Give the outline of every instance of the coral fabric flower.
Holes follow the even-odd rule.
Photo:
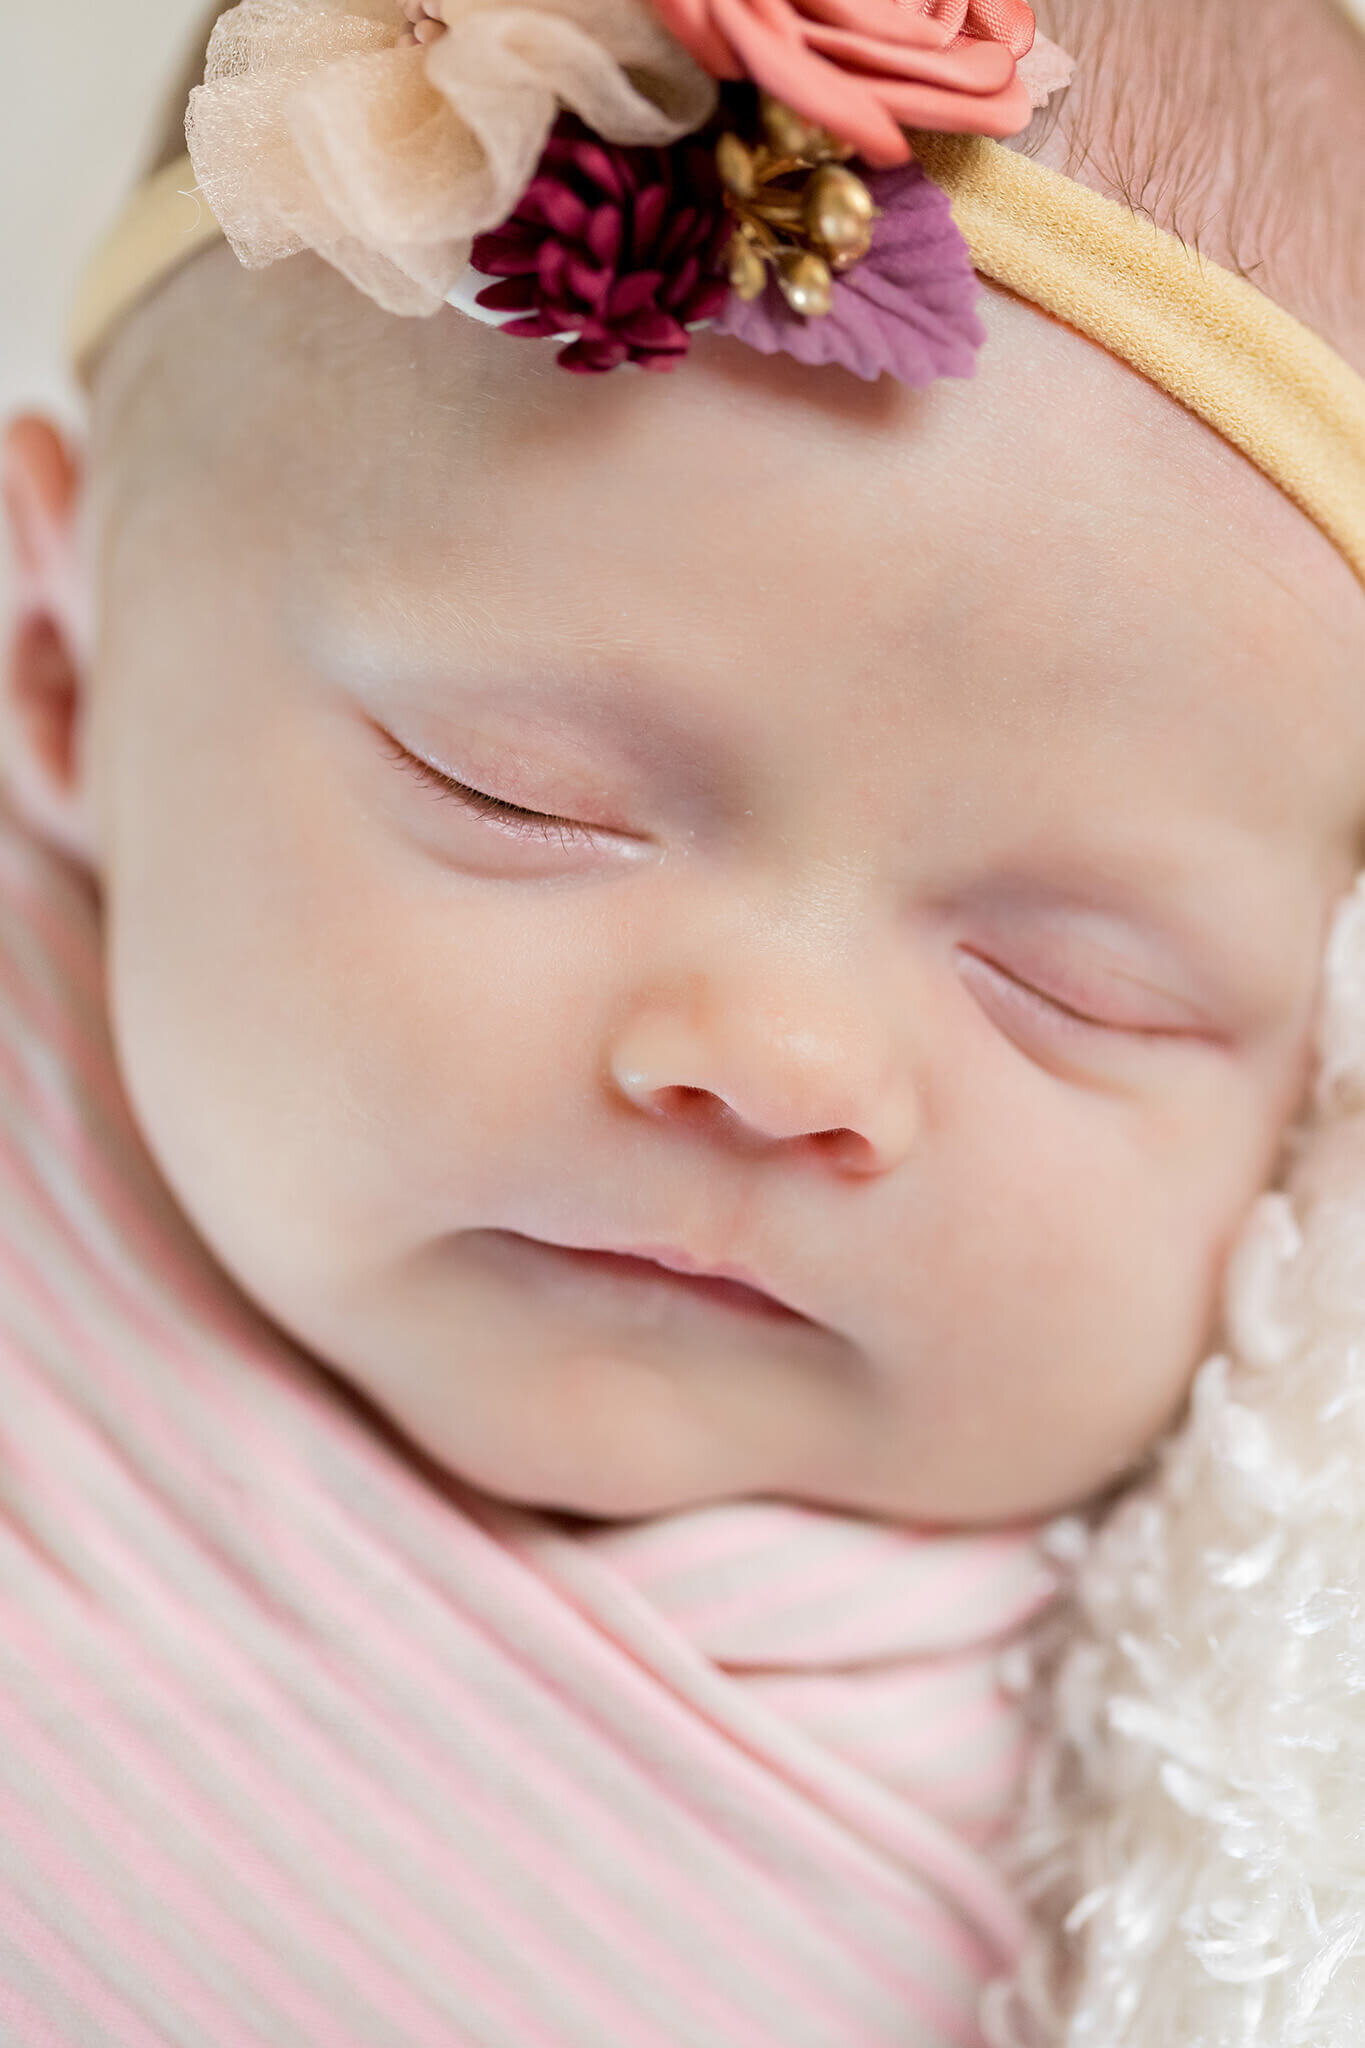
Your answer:
[[[804,118],[850,143],[869,164],[886,167],[905,162],[910,154],[903,128],[974,133],[1000,138],[1020,132],[1031,117],[1031,97],[1014,61],[1028,52],[1034,40],[1034,16],[1023,0],[888,0],[652,0],[660,19],[697,61],[719,79],[751,79]]]
[[[254,269],[306,248],[320,254],[390,312],[421,315],[436,311],[465,272],[473,236],[505,220],[533,175],[561,107],[575,110],[599,136],[621,144],[663,147],[706,122],[717,103],[716,84],[664,28],[642,0],[356,0],[243,0],[220,17],[210,40],[205,83],[191,94],[186,138],[200,188],[241,261]]]

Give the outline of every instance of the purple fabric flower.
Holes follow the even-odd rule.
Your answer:
[[[476,270],[500,280],[476,294],[479,305],[521,316],[504,323],[503,332],[530,337],[575,336],[556,358],[563,368],[582,373],[606,372],[629,360],[655,370],[672,369],[688,350],[688,324],[712,318],[729,294],[722,259],[732,228],[709,147],[688,139],[668,148],[622,146],[602,141],[570,114],[558,121],[533,179],[506,223],[475,238],[471,260]]]
[[[971,377],[986,332],[973,310],[980,288],[965,241],[952,219],[948,195],[915,162],[884,172],[859,172],[883,215],[875,222],[869,252],[847,272],[835,276],[831,311],[808,319],[792,311],[771,278],[760,296],[748,303],[731,293],[715,325],[716,331],[733,336],[764,353],[785,352],[809,364],[841,363],[862,379],[873,380],[885,371],[901,383],[919,388],[944,375]]]

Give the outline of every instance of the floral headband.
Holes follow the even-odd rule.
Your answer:
[[[759,348],[923,385],[940,374],[967,374],[982,339],[971,258],[944,192],[912,157],[906,127],[1009,137],[1072,73],[1071,59],[1040,37],[1022,0],[392,0],[243,0],[217,21],[208,49],[205,84],[191,95],[186,137],[200,187],[241,259],[255,265],[302,246],[318,250],[389,311],[426,314],[446,300],[518,337],[558,338],[562,368],[602,373],[628,362],[667,371],[686,355],[692,330],[706,324]]]
[[[391,312],[423,316],[450,303],[515,335],[556,339],[565,369],[674,368],[703,324],[762,350],[916,385],[972,375],[985,332],[974,311],[979,275],[995,280],[1123,358],[1234,444],[1318,524],[1365,582],[1365,382],[1326,342],[1253,287],[1128,209],[1002,145],[1072,75],[1072,59],[1037,35],[1026,0],[242,0],[218,19],[185,125],[190,155],[143,183],[89,263],[72,313],[71,352],[82,377],[115,323],[166,274],[222,234],[250,268],[310,248]]]

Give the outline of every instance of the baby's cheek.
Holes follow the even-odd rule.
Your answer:
[[[928,1270],[940,1291],[939,1327],[949,1384],[933,1389],[932,1404],[948,1428],[958,1473],[942,1472],[945,1499],[963,1502],[962,1512],[1042,1511],[1084,1499],[1141,1456],[1179,1411],[1195,1369],[1210,1345],[1227,1242],[1258,1188],[1259,1155],[1242,1141],[1240,1172],[1229,1172],[1226,1122],[1245,1121],[1246,1098],[1235,1088],[1225,1090],[1218,1114],[1167,1119],[1154,1098],[1121,1100],[1058,1086],[1039,1091],[1023,1073],[1013,1121],[997,1145],[976,1145],[956,1186],[958,1229],[943,1232]],[[908,1292],[902,1307],[912,1329],[914,1306]],[[904,1417],[913,1420],[908,1388]]]
[[[1280,1091],[1229,1059],[1186,1095],[1179,1114],[1158,1113],[1139,1130],[1126,1172],[1117,1173],[1105,1192],[1078,1204],[1075,1219],[1077,1266],[1072,1277],[1079,1355],[1103,1360],[1099,1376],[1085,1387],[1097,1458],[1139,1454],[1179,1411],[1198,1363],[1217,1345],[1227,1257],[1249,1211],[1266,1183],[1278,1149],[1282,1112]]]

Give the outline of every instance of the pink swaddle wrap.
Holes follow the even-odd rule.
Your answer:
[[[777,1503],[737,1503],[619,1525],[504,1508],[426,1470],[233,1290],[181,1218],[131,1127],[106,1038],[94,893],[0,814],[0,2037],[8,2048],[455,2048],[943,2048],[977,2043],[980,1988],[1014,1961],[1022,1923],[987,1853],[1016,1790],[1025,1738],[994,1678],[998,1649],[1047,1599],[1054,1583],[1031,1531],[936,1536]]]

